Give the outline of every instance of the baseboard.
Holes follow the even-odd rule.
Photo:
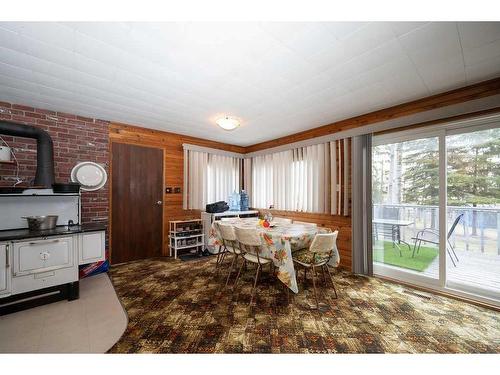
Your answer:
[[[495,305],[457,295],[450,292],[446,292],[416,285],[409,283],[404,282],[400,280],[395,279],[385,276],[377,275],[373,277],[375,277],[392,283],[401,285],[417,290],[432,294],[434,294],[450,298],[485,308],[500,312],[500,307]]]

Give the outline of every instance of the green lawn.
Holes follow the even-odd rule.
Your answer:
[[[438,254],[437,248],[427,247],[421,246],[419,253],[416,253],[414,258],[412,258],[412,251],[408,251],[408,246],[401,244],[402,253],[402,257],[401,257],[398,249],[392,247],[392,241],[383,241],[384,249],[381,249],[382,241],[377,241],[373,253],[374,261],[399,267],[413,270],[421,272],[425,270],[436,257]]]

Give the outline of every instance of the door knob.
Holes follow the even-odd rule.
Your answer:
[[[162,205],[162,201],[160,200],[159,200],[155,203],[158,205]]]

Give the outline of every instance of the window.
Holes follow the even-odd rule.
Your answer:
[[[224,201],[228,201],[229,195],[235,191],[240,192],[240,165],[241,159],[222,155],[210,154],[208,155],[207,176],[207,203],[212,203],[223,200]]]
[[[190,149],[185,149],[184,184],[185,182],[184,197],[184,209],[197,209],[204,210],[206,205],[218,201],[228,201],[230,194],[235,191],[239,192],[241,187],[240,180],[240,172],[242,161],[240,157],[212,153]]]
[[[325,143],[256,157],[252,158],[252,206],[259,208],[268,208],[273,205],[274,209],[308,212],[325,213],[330,212],[330,146]]]

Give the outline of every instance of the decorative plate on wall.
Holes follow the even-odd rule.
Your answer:
[[[81,190],[86,191],[93,191],[97,190],[101,188],[106,184],[107,180],[107,174],[104,168],[100,165],[96,163],[92,162],[81,162],[74,167],[71,172],[71,178],[72,182],[77,182],[81,184]]]

